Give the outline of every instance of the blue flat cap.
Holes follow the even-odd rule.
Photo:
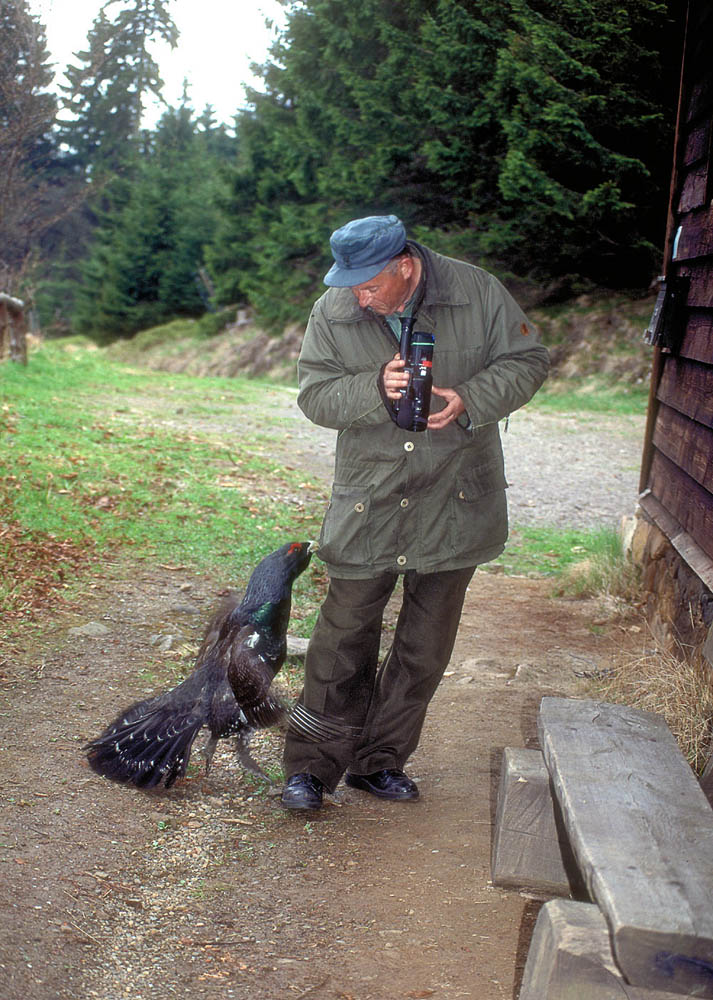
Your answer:
[[[332,234],[330,243],[334,264],[324,278],[324,283],[329,286],[340,287],[351,287],[371,279],[382,270],[391,259],[402,251],[406,244],[406,233],[402,222],[395,215],[367,217],[350,221]]]

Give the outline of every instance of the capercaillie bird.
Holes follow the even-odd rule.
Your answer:
[[[242,599],[231,593],[208,626],[192,672],[173,689],[129,706],[95,739],[84,748],[92,770],[111,780],[149,789],[163,783],[167,789],[186,772],[194,740],[204,725],[211,735],[205,749],[207,774],[218,740],[236,737],[238,758],[246,769],[265,777],[249,752],[249,739],[255,729],[276,724],[285,713],[285,705],[270,692],[271,683],[284,662],[293,583],[309,564],[314,544],[308,542],[285,544],[262,560],[253,571]]]

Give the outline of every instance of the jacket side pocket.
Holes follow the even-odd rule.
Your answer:
[[[371,560],[371,550],[368,522],[371,505],[370,488],[362,486],[343,486],[335,483],[323,522],[319,542],[319,557],[328,563],[345,566],[362,566]]]
[[[501,461],[494,461],[463,471],[458,478],[452,503],[453,517],[452,521],[453,531],[452,541],[454,554],[460,557],[469,552],[476,553],[487,551],[504,544],[508,535],[508,522],[506,493],[507,483]]]

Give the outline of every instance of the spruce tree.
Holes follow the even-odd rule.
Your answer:
[[[490,225],[490,246],[517,266],[547,275],[575,271],[602,282],[615,282],[620,274],[631,285],[647,281],[656,258],[655,234],[645,222],[645,206],[654,201],[661,221],[665,218],[665,197],[661,188],[662,162],[669,170],[672,120],[664,102],[676,93],[674,80],[662,74],[658,56],[670,26],[665,5],[654,0],[632,0],[627,5],[601,0],[508,0],[512,25],[498,55],[488,99],[503,131],[504,147],[497,182],[502,204],[499,211],[500,225]]]
[[[56,150],[52,134],[56,111],[56,100],[49,90],[53,76],[46,44],[44,26],[30,14],[26,0],[0,0],[0,164],[0,290],[8,292],[19,291],[23,273],[39,237],[60,210],[50,183]]]
[[[507,7],[499,0],[483,0],[477,5],[450,0],[439,0],[434,10],[424,17],[416,44],[418,57],[414,60],[413,104],[410,112],[421,140],[419,145],[428,166],[438,176],[438,186],[444,193],[436,221],[438,227],[465,226],[469,215],[494,209],[498,162],[503,150],[502,134],[493,107],[483,96],[491,82],[498,52],[507,28]]]
[[[68,84],[61,88],[65,95],[61,134],[63,141],[71,151],[78,169],[88,176],[111,174],[122,167],[140,141],[141,118],[146,100],[152,94],[160,99],[162,84],[157,64],[149,50],[149,42],[160,39],[175,47],[178,33],[164,0],[107,0],[96,18],[87,38],[87,48],[77,53],[78,64],[67,67]]]
[[[220,150],[224,135],[220,128],[214,141],[211,128],[198,130],[190,107],[185,103],[177,109],[169,108],[129,166],[130,180],[118,177],[107,187],[91,251],[83,270],[83,280],[74,315],[76,328],[100,340],[129,335],[179,316],[200,316],[206,309],[206,293],[201,274],[205,261],[204,249],[216,230],[218,196],[222,188]]]
[[[413,85],[419,27],[425,13],[434,8],[437,0],[422,0],[396,5],[385,0],[364,0],[359,6],[334,0],[309,0],[291,8],[284,32],[271,51],[271,60],[262,69],[265,92],[249,91],[252,108],[238,119],[239,159],[232,182],[232,205],[210,253],[221,298],[247,296],[274,330],[303,315],[306,301],[317,291],[328,260],[327,240],[330,230],[355,215],[397,211],[407,220],[435,221],[439,211],[428,212],[438,201],[438,176],[427,167],[419,121],[414,116]]]

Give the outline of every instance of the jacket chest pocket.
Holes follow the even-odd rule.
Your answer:
[[[362,566],[371,561],[371,547],[368,526],[371,507],[371,491],[369,486],[343,486],[335,483],[322,526],[319,543],[319,556],[328,563],[346,566]]]
[[[436,341],[434,349],[433,366],[433,380],[436,385],[450,387],[461,383],[472,377],[482,369],[482,347],[478,346],[470,347],[459,350],[439,349],[438,336],[436,331]]]

